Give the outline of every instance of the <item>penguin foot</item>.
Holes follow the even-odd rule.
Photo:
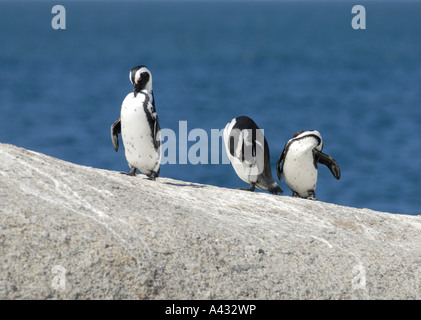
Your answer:
[[[308,192],[309,194],[310,195],[305,198],[309,200],[317,201],[317,198],[315,197],[315,193],[313,190]]]
[[[278,186],[275,187],[270,189],[269,192],[275,195],[282,194],[283,194],[283,190]]]
[[[147,175],[148,179],[154,181],[155,181],[159,174],[159,172],[152,172],[148,174]]]
[[[132,167],[131,168],[129,172],[121,172],[119,173],[127,175],[132,176],[136,176],[136,168]]]
[[[292,196],[298,198],[310,200],[317,201],[317,197],[316,199],[314,191],[309,191],[307,197],[303,197],[298,194],[297,192],[293,192]]]

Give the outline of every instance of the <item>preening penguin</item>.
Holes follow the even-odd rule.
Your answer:
[[[274,194],[281,194],[283,192],[277,183],[273,180],[270,164],[270,154],[268,145],[263,133],[252,119],[246,116],[243,116],[232,119],[226,126],[223,133],[225,146],[227,154],[236,173],[240,179],[250,184],[248,191],[254,191],[256,187],[260,189],[268,191]]]
[[[161,145],[160,128],[158,120],[158,116],[155,107],[155,103],[152,85],[152,77],[151,73],[146,67],[141,65],[131,69],[129,77],[134,89],[127,95],[122,104],[121,109],[120,118],[111,125],[111,138],[115,151],[118,151],[119,147],[118,135],[121,133],[124,146],[126,159],[130,168],[129,175],[134,176],[138,170],[147,175],[149,179],[154,180],[159,176],[161,156]]]
[[[294,197],[300,197],[315,200],[315,191],[317,182],[318,170],[317,163],[321,163],[329,168],[335,178],[339,180],[341,175],[339,167],[336,161],[331,157],[322,152],[323,146],[322,138],[319,132],[315,130],[313,131],[299,131],[287,142],[280,157],[277,162],[276,169],[279,180],[282,181],[282,175],[286,183],[292,191]]]

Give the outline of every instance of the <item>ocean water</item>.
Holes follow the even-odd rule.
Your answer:
[[[0,142],[13,144],[79,164],[110,170],[128,171],[123,150],[115,153],[110,140],[110,126],[119,116],[121,102],[132,88],[128,77],[129,71],[134,65],[145,64],[152,71],[155,98],[161,126],[175,131],[179,140],[179,121],[187,121],[188,131],[199,127],[210,135],[212,129],[221,129],[235,116],[246,115],[251,116],[264,131],[270,147],[273,174],[276,178],[275,164],[286,142],[296,131],[318,129],[324,140],[324,152],[335,158],[341,168],[342,178],[337,182],[326,167],[320,166],[316,194],[319,200],[344,205],[396,213],[415,214],[421,213],[421,42],[421,1],[358,2],[366,8],[366,30],[354,30],[351,26],[353,2],[343,1],[256,2],[168,1],[146,2],[126,1],[60,1],[66,10],[66,30],[54,30],[51,25],[53,1],[34,2],[0,1]],[[231,188],[248,187],[235,174],[232,166],[221,164],[166,164],[161,167],[161,176]],[[286,197],[292,194],[283,181],[280,185]],[[197,143],[189,140],[187,148]],[[178,149],[179,154],[187,151]]]

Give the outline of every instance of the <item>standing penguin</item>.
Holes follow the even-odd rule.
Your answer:
[[[268,145],[263,133],[252,119],[246,116],[243,116],[232,119],[226,126],[223,133],[225,146],[227,154],[236,173],[242,180],[250,184],[248,191],[254,191],[256,186],[260,189],[268,191],[274,194],[281,194],[283,192],[277,183],[273,180],[270,163],[270,154]]]
[[[294,197],[299,197],[313,200],[317,200],[315,196],[315,192],[317,181],[318,171],[317,162],[326,165],[330,170],[336,179],[340,180],[340,170],[336,161],[331,157],[322,152],[323,144],[322,138],[319,132],[315,130],[313,131],[298,131],[286,144],[281,155],[278,160],[276,165],[277,175],[281,182],[283,175],[286,183],[292,191]]]
[[[114,148],[117,153],[119,146],[118,135],[121,133],[124,146],[126,159],[130,168],[128,175],[134,176],[138,170],[147,175],[149,179],[154,180],[159,176],[161,156],[161,145],[160,128],[156,111],[152,83],[152,76],[150,71],[144,66],[140,65],[131,69],[129,76],[130,80],[133,85],[134,90],[127,95],[122,104],[121,109],[120,118],[111,125],[111,137]]]

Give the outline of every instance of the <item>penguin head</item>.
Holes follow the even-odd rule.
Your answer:
[[[319,151],[322,151],[323,147],[323,141],[320,133],[316,130],[313,130],[309,131],[299,131],[295,133],[291,139],[292,142],[298,140],[300,140],[308,138],[312,138],[316,140],[317,142],[315,149]]]
[[[135,67],[131,69],[129,76],[129,78],[134,88],[134,92],[138,92],[142,90],[148,90],[146,91],[152,92],[152,77],[151,73],[148,68],[142,65]]]

